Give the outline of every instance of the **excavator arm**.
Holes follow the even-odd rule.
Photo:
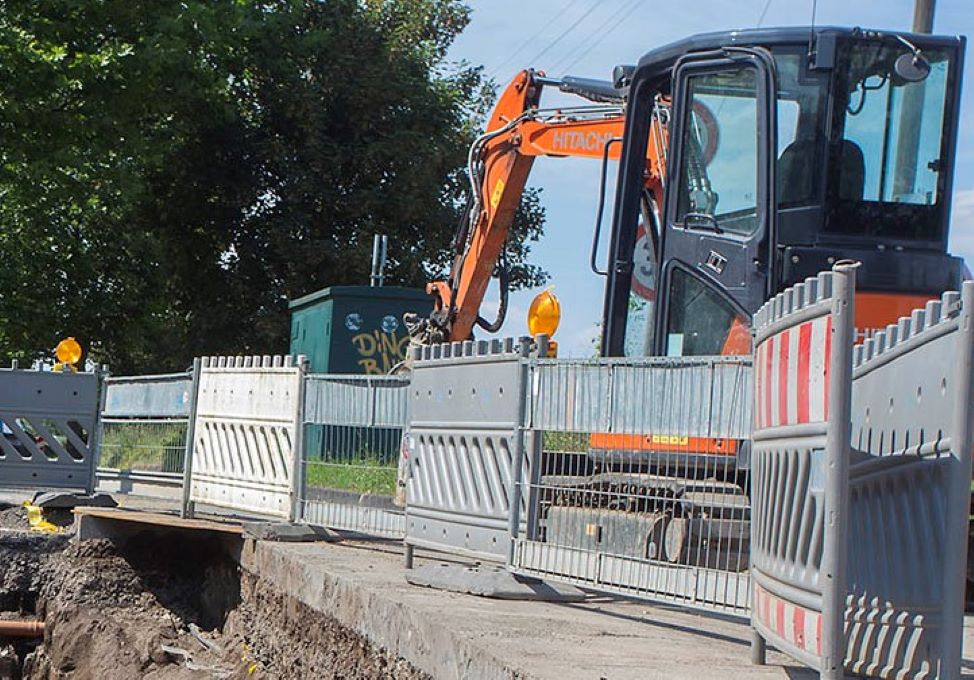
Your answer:
[[[453,262],[447,280],[428,283],[427,290],[436,299],[431,319],[425,320],[411,333],[425,343],[467,340],[478,323],[493,332],[503,317],[503,308],[495,326],[480,319],[479,311],[490,281],[502,260],[503,251],[535,158],[539,156],[619,159],[622,144],[609,144],[611,140],[621,140],[624,128],[624,93],[606,82],[572,78],[554,80],[532,70],[524,70],[516,76],[502,94],[488,120],[485,133],[472,144],[468,159],[471,199],[453,243]],[[650,133],[654,136],[647,155],[646,184],[660,197],[665,167],[664,150],[666,146],[665,127],[657,117]],[[601,104],[557,109],[539,109],[542,88],[553,85],[562,91],[578,95]],[[506,276],[500,271],[504,307]]]

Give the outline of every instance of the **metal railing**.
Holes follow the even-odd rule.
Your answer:
[[[300,497],[300,518],[311,524],[383,537],[400,538],[404,535],[404,511],[394,503],[404,430],[407,423],[409,379],[392,376],[312,375],[306,381],[304,412],[303,492]]]
[[[608,591],[743,614],[749,607],[748,555],[749,485],[747,462],[751,396],[751,359],[704,357],[671,359],[531,360],[530,365],[530,397],[526,423],[533,443],[531,478],[522,482],[522,494],[529,500],[526,527],[516,540],[512,564],[519,573],[559,579]]]
[[[98,476],[100,480],[118,482],[120,492],[132,491],[136,485],[171,487],[177,489],[182,485],[192,393],[194,386],[193,371],[184,373],[160,375],[111,377],[105,380],[103,404],[99,419],[100,445]]]

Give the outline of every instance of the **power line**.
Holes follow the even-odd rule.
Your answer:
[[[592,40],[604,39],[607,34],[605,29],[633,4],[638,4],[639,0],[634,0],[628,5],[629,0],[623,0],[622,5],[613,12],[597,27],[588,35],[587,39],[583,39],[578,46],[568,51],[564,56],[551,70],[555,73],[565,73],[563,66],[570,63],[574,63],[574,59],[581,53],[584,53],[590,50],[592,46]]]
[[[610,35],[623,24],[623,23],[640,5],[643,0],[634,0],[631,5],[626,6],[624,14],[600,37],[604,38]],[[568,71],[589,54],[599,43],[593,40],[586,49],[564,68],[564,71]]]
[[[535,64],[546,54],[579,25],[600,5],[601,0],[595,0],[589,8],[574,22],[542,50],[529,61],[529,64]]]
[[[491,78],[495,77],[503,67],[510,63],[529,46],[558,19],[581,1],[579,0],[570,0],[560,11],[549,18],[547,22],[523,42],[499,64],[492,69],[490,73]]]

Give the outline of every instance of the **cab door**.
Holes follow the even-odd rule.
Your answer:
[[[670,158],[660,250],[660,286],[662,303],[656,313],[655,354],[677,356],[750,353],[750,317],[770,296],[774,264],[774,176],[775,122],[774,118],[775,84],[773,60],[766,51],[734,48],[700,58],[685,58],[676,64],[670,138]]]

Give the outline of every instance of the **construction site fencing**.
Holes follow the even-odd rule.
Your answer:
[[[879,678],[959,677],[960,672],[971,470],[972,385],[974,284],[965,283],[962,295],[950,292],[852,349],[855,266],[839,265],[832,271],[788,290],[767,304],[756,316],[756,419],[753,456],[752,576],[754,581],[755,660],[762,663],[764,639],[820,672],[822,678],[843,678],[846,673]]]
[[[679,358],[570,360],[533,359],[528,362],[528,402],[524,424],[533,445],[530,464],[516,481],[527,504],[527,517],[513,537],[512,568],[520,574],[561,580],[609,592],[741,614],[749,609],[747,441],[751,430],[751,357],[683,357]]]
[[[108,377],[104,382],[104,397],[99,419],[100,443],[98,469],[99,484],[117,484],[120,492],[150,492],[165,489],[177,491],[182,487],[193,396],[196,390],[196,374],[192,370],[182,373],[159,375]]]
[[[965,282],[961,293],[949,292],[879,333],[855,349],[851,399],[851,438],[848,518],[849,522],[848,575],[845,621],[845,665],[848,672],[869,677],[894,678],[960,678],[969,514],[974,396],[972,392],[972,365],[974,350],[974,283]]]
[[[300,500],[300,518],[307,523],[383,537],[402,538],[405,532],[404,510],[394,503],[397,487],[397,473],[402,450],[404,429],[407,423],[409,379],[395,376],[360,376],[311,374],[306,377],[304,408],[304,485]]]
[[[97,451],[96,423],[99,407],[99,392],[100,372],[87,372],[24,370],[14,366],[0,370],[0,486],[7,488],[46,487],[82,489],[90,492],[94,488]]]
[[[523,523],[525,502],[514,494],[519,490],[513,483],[517,476],[530,477],[530,439],[522,428],[526,390],[526,362],[532,344],[526,337],[517,342],[510,338],[503,341],[472,341],[416,348],[409,391],[410,420],[406,455],[406,547],[419,546],[450,551],[500,563],[510,559],[510,522]]]
[[[755,662],[763,663],[765,640],[819,671],[824,678],[843,678],[843,617],[846,589],[845,568],[848,543],[848,452],[853,325],[854,267],[845,265],[784,291],[761,308],[755,316],[755,369],[751,554],[754,597],[752,613]]]
[[[302,410],[307,362],[303,356],[294,361],[290,356],[255,356],[251,357],[205,357],[200,360],[198,393],[191,423],[193,447],[187,461],[184,514],[192,515],[196,502],[244,512],[294,521],[298,517],[301,482]]]

